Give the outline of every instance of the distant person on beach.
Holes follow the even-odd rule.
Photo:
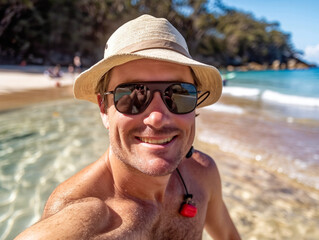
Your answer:
[[[75,73],[81,73],[82,69],[82,65],[80,56],[78,55],[76,55],[73,60],[74,68]]]
[[[74,89],[75,97],[98,104],[102,121],[108,131],[110,146],[101,158],[58,186],[47,201],[41,220],[18,236],[17,239],[183,239],[200,240],[204,229],[215,239],[241,239],[231,219],[222,197],[221,181],[214,159],[192,147],[195,134],[195,125],[196,107],[202,107],[215,103],[220,97],[222,90],[222,79],[217,69],[194,60],[190,57],[184,37],[165,19],[144,15],[125,24],[115,31],[106,44],[104,59],[79,75],[75,82]]]
[[[54,66],[56,67],[50,68],[44,73],[46,74],[51,78],[55,79],[57,78],[61,78],[63,75],[63,73],[61,69],[61,67],[58,63],[58,65]]]
[[[61,78],[63,77],[63,73],[61,69],[61,67],[59,64],[57,65],[53,68],[48,68],[50,69],[46,70],[44,74],[49,76],[51,79],[55,80],[55,85],[56,87],[60,87],[61,86],[60,79]]]

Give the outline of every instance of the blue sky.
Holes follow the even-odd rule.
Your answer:
[[[290,33],[292,42],[296,49],[303,51],[305,55],[301,58],[309,62],[313,62],[319,64],[319,0],[269,0],[263,1],[259,0],[221,0],[227,6],[234,7],[239,10],[252,13],[259,20],[263,18],[270,22],[276,21],[280,23],[280,29],[285,32]]]

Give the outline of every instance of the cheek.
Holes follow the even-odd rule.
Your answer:
[[[111,138],[118,132],[118,128],[121,126],[118,126],[118,124],[120,121],[118,119],[117,113],[114,107],[112,106],[110,107],[109,107],[107,111],[109,127],[109,134]]]
[[[181,115],[181,119],[180,117],[178,124],[185,129],[189,129],[190,130],[194,128],[195,126],[195,113],[193,112],[185,115]]]
[[[195,136],[195,119],[193,119],[191,123],[190,130],[189,129],[190,133],[190,139],[191,143],[193,143]]]
[[[123,138],[127,137],[127,132],[130,128],[131,125],[132,127],[131,119],[126,117],[125,115],[119,113],[114,109],[112,107],[110,108],[109,109],[109,134],[117,138]]]
[[[183,146],[184,144],[183,150],[185,153],[185,157],[186,155],[186,154],[189,150],[192,145],[193,145],[195,137],[195,114],[193,115],[186,116],[183,118],[177,123],[180,129],[183,130],[184,134],[183,139]]]
[[[176,123],[176,124],[180,129],[184,131],[186,139],[188,139],[188,143],[193,142],[195,135],[195,113],[188,113],[190,114],[182,115],[180,117]]]

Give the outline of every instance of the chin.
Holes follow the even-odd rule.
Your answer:
[[[174,172],[182,160],[181,154],[176,154],[176,153],[172,156],[166,152],[162,151],[161,153],[157,152],[156,154],[149,153],[145,151],[143,153],[135,152],[131,152],[130,157],[120,154],[116,154],[118,159],[122,162],[132,171],[150,176],[166,176]]]
[[[176,162],[172,162],[162,159],[153,159],[155,160],[151,160],[146,164],[145,165],[145,161],[143,165],[138,167],[137,170],[147,175],[154,176],[165,176],[170,174],[174,172],[178,166],[180,162],[181,161]]]

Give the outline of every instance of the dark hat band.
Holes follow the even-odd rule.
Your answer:
[[[130,53],[132,53],[144,50],[151,49],[159,49],[157,48],[172,50],[181,54],[191,59],[193,58],[191,56],[185,48],[178,44],[178,43],[166,40],[160,39],[153,39],[151,40],[147,40],[131,44],[121,49],[117,52],[117,54]]]

